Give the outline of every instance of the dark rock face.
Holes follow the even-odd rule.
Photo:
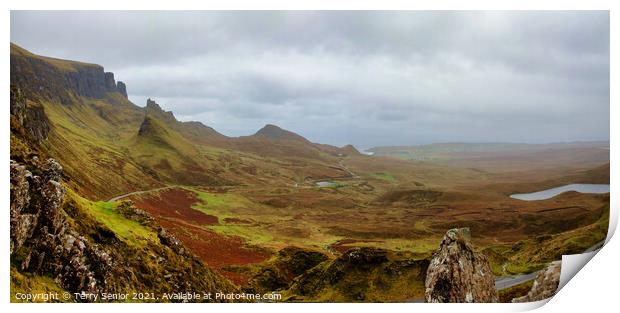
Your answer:
[[[534,281],[532,288],[527,295],[512,300],[513,303],[530,302],[538,301],[550,298],[554,296],[559,286],[561,270],[561,261],[557,261],[552,263],[543,271],[539,272]]]
[[[66,192],[61,183],[62,168],[54,159],[49,159],[33,169],[34,174],[23,166],[12,161],[10,167],[10,194],[11,198],[10,215],[10,252],[12,259],[14,254],[19,254],[20,266],[21,270],[39,274],[44,273],[52,274],[55,280],[63,287],[72,291],[101,292],[106,290],[106,281],[111,272],[112,266],[112,260],[108,253],[72,230],[68,230],[68,226],[65,216],[60,208]]]
[[[105,94],[107,90],[105,80],[105,74],[102,67],[81,67],[73,72],[68,72],[63,75],[65,79],[65,88],[75,91],[79,95],[94,98],[104,98]]]
[[[147,115],[143,121],[140,126],[138,133],[139,136],[144,136],[149,133],[149,131],[152,127],[153,122],[151,120]]]
[[[122,94],[125,98],[128,98],[127,89],[126,91],[126,86],[122,81],[118,81],[117,84],[117,91]]]
[[[11,129],[16,131],[13,133],[22,133],[24,129],[26,133],[30,138],[37,142],[41,142],[47,139],[51,127],[42,105],[36,103],[28,104],[21,90],[13,85],[11,85],[10,94],[10,112],[13,119],[11,125]]]
[[[146,108],[148,109],[158,111],[162,111],[161,107],[153,100],[149,98],[147,99]]]
[[[41,58],[20,54],[11,53],[11,82],[27,93],[54,100],[67,105],[73,102],[69,91],[80,96],[101,99],[105,98],[107,92],[119,92],[126,95],[126,88],[120,90],[115,82],[113,73],[105,73],[102,66],[91,64],[75,63],[71,69],[62,69]]]
[[[427,271],[425,286],[425,298],[426,302],[460,303],[465,302],[498,302],[499,298],[497,293],[491,268],[486,256],[474,250],[470,242],[470,233],[468,228],[450,229],[444,237],[439,248],[434,254]]]
[[[104,74],[104,78],[106,92],[107,91],[113,92],[118,90],[117,89],[116,83],[114,77],[114,73],[110,72],[105,72]]]
[[[16,117],[17,121],[21,124],[23,124],[25,118],[26,108],[26,100],[23,96],[20,89],[15,87],[16,86],[11,86],[10,91],[10,114]]]

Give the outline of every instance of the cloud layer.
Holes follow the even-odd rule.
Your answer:
[[[34,53],[101,64],[127,84],[130,99],[139,105],[144,105],[146,98],[152,97],[182,120],[199,120],[225,134],[234,136],[251,134],[266,123],[272,123],[297,132],[316,142],[340,145],[352,143],[360,147],[454,141],[479,142],[547,142],[609,139],[609,12],[423,12],[268,12],[72,12],[12,11],[11,16],[11,40]]]

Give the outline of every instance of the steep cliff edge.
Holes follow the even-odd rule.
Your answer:
[[[107,93],[118,92],[127,98],[126,86],[123,82],[115,83],[114,74],[109,72],[104,72],[104,68],[98,65],[80,62],[63,60],[39,56],[11,43],[10,65],[11,69],[11,82],[15,84],[26,93],[37,95],[47,99],[53,99],[67,105],[71,104],[74,95],[100,99],[106,98]]]

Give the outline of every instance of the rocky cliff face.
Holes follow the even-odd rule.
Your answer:
[[[105,98],[107,92],[118,92],[126,96],[126,88],[123,83],[120,89],[114,80],[114,73],[104,72],[104,68],[98,65],[39,57],[27,51],[12,44],[11,49],[11,83],[14,84],[25,92],[31,94],[35,94],[48,99],[56,100],[64,104],[70,104],[72,99],[68,91],[73,91],[76,95],[100,99]]]
[[[150,115],[159,119],[170,125],[174,125],[174,124],[178,123],[174,115],[171,111],[166,111],[161,108],[159,104],[149,98],[147,101],[145,109],[147,115]]]
[[[19,268],[23,271],[40,274],[47,273],[53,275],[60,285],[71,291],[102,292],[106,290],[106,281],[111,273],[112,263],[110,256],[97,245],[92,244],[84,237],[68,229],[67,221],[60,208],[65,195],[65,189],[60,183],[62,168],[54,159],[48,159],[32,172],[28,170],[23,166],[12,161],[10,166],[11,183],[10,194],[11,198],[10,215],[10,249],[11,257],[15,256],[15,261],[19,260]]]
[[[559,285],[561,269],[561,261],[557,261],[550,264],[548,268],[538,274],[535,279],[531,290],[525,296],[513,299],[512,302],[516,303],[523,302],[532,302],[547,299],[555,295],[556,292]]]
[[[425,286],[425,302],[444,302],[448,303],[477,302],[498,302],[499,298],[495,286],[494,279],[489,262],[484,255],[473,250],[470,240],[470,233],[468,228],[450,229],[444,237],[439,248],[434,254],[427,271]]]
[[[11,84],[10,95],[11,129],[13,133],[28,137],[37,142],[41,142],[47,139],[51,127],[43,107],[39,103],[29,103],[23,95],[20,89]]]
[[[117,84],[117,88],[116,88],[118,92],[122,94],[125,98],[128,98],[127,89],[126,91],[126,86],[122,81],[118,81]]]

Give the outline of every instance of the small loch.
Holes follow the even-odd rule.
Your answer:
[[[338,185],[334,182],[332,181],[317,181],[319,182],[315,182],[316,186],[321,187],[332,187]]]
[[[575,191],[581,193],[593,193],[597,194],[610,192],[610,184],[570,184],[562,186],[531,193],[517,194],[510,195],[510,197],[516,199],[520,200],[529,201],[544,200],[552,198],[564,192],[571,191]]]

